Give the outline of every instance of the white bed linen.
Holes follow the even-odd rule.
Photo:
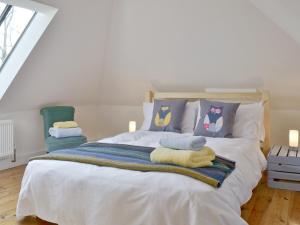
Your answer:
[[[239,139],[207,138],[207,145],[213,148],[217,154],[236,161],[236,168],[231,175],[227,178],[218,190],[202,182],[183,175],[159,172],[142,172],[70,162],[43,160],[30,162],[26,169],[21,188],[17,209],[17,217],[21,218],[30,215],[35,215],[45,220],[63,225],[226,225],[243,225],[247,223],[240,217],[240,206],[250,199],[253,190],[261,177],[261,171],[266,167],[266,161],[259,148],[258,141]],[[181,135],[192,135],[163,132],[138,131],[134,133],[126,133],[110,138],[101,140],[102,142],[131,144],[157,147],[160,138]]]

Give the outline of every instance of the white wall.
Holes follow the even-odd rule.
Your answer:
[[[100,133],[98,126],[99,121],[98,116],[98,101],[101,78],[103,71],[103,62],[106,45],[107,33],[111,11],[112,1],[108,0],[90,0],[86,2],[79,0],[38,0],[39,2],[47,4],[59,9],[57,14],[32,52],[0,103],[0,119],[14,119],[16,131],[17,158],[21,163],[30,156],[37,154],[44,150],[44,140],[43,135],[42,122],[39,112],[40,108],[47,105],[76,105],[76,116],[80,125],[89,139],[96,139]],[[0,168],[11,166],[2,162]]]
[[[139,128],[142,124],[143,119],[142,106],[134,106],[114,105],[101,105],[99,108],[99,119],[100,123],[99,125],[100,133],[99,137],[106,137],[114,135],[123,132],[128,132],[129,121],[133,120],[137,122],[137,128]]]
[[[294,125],[293,120],[300,120],[300,94],[299,90],[300,76],[300,48],[299,44],[259,10],[249,0],[188,0],[184,1],[178,0],[114,0],[108,47],[105,62],[105,72],[101,84],[101,105],[119,105],[118,109],[122,114],[127,113],[126,119],[135,115],[139,111],[127,112],[128,107],[140,106],[143,100],[145,91],[151,88],[163,91],[199,91],[206,87],[227,88],[263,88],[271,91],[272,117],[272,143],[286,143],[288,124]],[[114,109],[107,109],[104,113],[106,119],[112,112],[114,116]],[[122,125],[114,124],[114,131],[123,129]],[[300,124],[292,127],[300,129]]]
[[[160,90],[200,90],[206,87],[242,88],[253,87],[270,89],[272,93],[272,103],[275,108],[287,107],[300,109],[298,87],[300,67],[300,46],[247,0],[185,0],[162,0],[158,1],[146,0],[115,0],[105,65],[105,75],[102,81],[102,104],[114,104],[137,105],[143,100],[144,93],[150,86]],[[111,89],[115,90],[113,94],[109,94]],[[292,101],[282,101],[282,98],[287,99]]]
[[[288,144],[288,131],[291,129],[296,129],[300,130],[300,111],[298,110],[272,110],[271,115],[271,124],[272,128],[271,137],[271,142],[275,144]]]
[[[106,45],[107,31],[110,17],[111,7],[111,0],[90,0],[86,2],[79,0],[37,0],[40,2],[53,6],[59,10],[42,37],[32,52],[0,103],[0,113],[11,112],[39,108],[43,105],[50,104],[66,104],[89,105],[98,104],[99,91],[99,87],[103,70],[103,59]]]

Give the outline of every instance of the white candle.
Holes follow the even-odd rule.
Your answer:
[[[135,132],[136,130],[136,121],[129,121],[129,132]]]
[[[299,137],[299,131],[297,130],[289,130],[289,145],[290,147],[294,147],[296,148],[298,147]]]

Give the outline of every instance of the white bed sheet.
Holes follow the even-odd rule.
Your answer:
[[[29,215],[35,215],[45,220],[63,225],[226,225],[243,225],[247,223],[240,217],[240,206],[249,200],[253,189],[261,179],[261,171],[266,167],[266,161],[260,150],[258,141],[243,139],[207,138],[207,145],[214,149],[217,154],[236,161],[236,168],[231,175],[227,178],[218,190],[193,178],[178,174],[158,172],[142,172],[70,162],[43,160],[30,162],[26,169],[21,188],[17,209],[17,218],[21,218]],[[120,143],[155,147],[159,145],[159,139],[163,137],[186,135],[192,134],[180,134],[165,132],[138,131],[134,133],[124,133],[111,138],[101,140],[101,142],[112,143]]]

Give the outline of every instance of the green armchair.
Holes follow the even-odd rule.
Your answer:
[[[87,138],[84,136],[71,137],[61,138],[55,138],[49,135],[49,128],[53,126],[53,123],[63,121],[73,121],[74,119],[74,115],[75,111],[74,107],[70,106],[55,106],[51,107],[46,107],[41,109],[40,112],[43,118],[45,143],[48,152],[49,152],[61,149],[76,147],[82,144],[87,142]]]

